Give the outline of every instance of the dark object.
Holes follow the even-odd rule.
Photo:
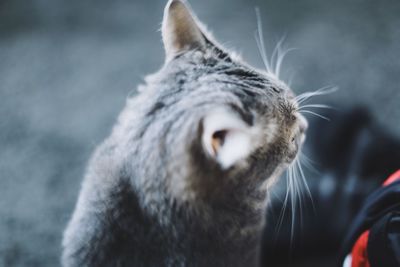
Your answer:
[[[263,246],[261,256],[263,266],[334,266],[338,258],[342,243],[349,226],[362,206],[366,198],[383,183],[384,179],[399,168],[400,148],[400,140],[381,127],[367,109],[362,107],[346,108],[340,108],[336,106],[337,110],[322,113],[331,121],[311,120],[306,143],[305,151],[315,163],[318,173],[307,171],[306,176],[313,197],[315,210],[311,209],[312,203],[307,197],[303,199],[302,215],[300,212],[300,206],[296,207],[294,222],[294,226],[292,230],[292,213],[290,205],[286,208],[282,225],[278,227],[282,205],[282,201],[272,201],[267,218],[268,223],[263,236]]]
[[[378,189],[369,196],[353,223],[345,240],[341,254],[339,266],[341,266],[345,257],[350,251],[358,237],[364,232],[369,230],[367,248],[368,261],[372,267],[377,267],[381,266],[390,267],[396,267],[400,266],[400,179],[389,185]],[[400,172],[398,172],[396,177],[400,178]]]
[[[379,266],[386,266],[391,267],[400,266],[400,212],[392,212],[387,214],[376,223],[373,226],[370,231],[368,246],[368,257],[372,267]]]

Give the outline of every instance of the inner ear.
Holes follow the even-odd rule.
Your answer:
[[[167,5],[164,12],[164,17],[162,25],[162,35],[167,61],[178,54],[185,51],[197,49],[203,50],[206,46],[206,40],[197,22],[197,20],[184,0],[170,0]]]
[[[217,154],[220,149],[224,144],[226,136],[228,132],[227,130],[218,130],[212,134],[211,141],[212,146],[214,154],[214,155],[218,155]]]
[[[232,166],[239,161],[245,159],[254,150],[256,143],[256,129],[250,126],[233,110],[222,108],[211,111],[203,120],[203,124],[202,143],[207,156],[218,163],[224,170]]]

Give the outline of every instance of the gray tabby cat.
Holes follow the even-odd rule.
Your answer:
[[[129,99],[112,132],[111,136],[98,147],[90,162],[73,216],[64,234],[62,263],[64,267],[81,266],[256,266],[258,261],[258,251],[267,197],[267,190],[296,156],[304,138],[307,122],[298,112],[298,106],[290,89],[272,74],[254,69],[221,48],[208,34],[197,20],[183,0],[172,0],[166,6],[162,28],[162,35],[166,53],[166,62],[160,71],[146,78],[146,84],[140,87],[138,95]]]

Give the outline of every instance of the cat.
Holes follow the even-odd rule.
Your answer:
[[[304,141],[308,121],[298,112],[298,104],[295,96],[288,86],[273,73],[252,68],[238,57],[224,49],[213,39],[183,0],[170,0],[165,8],[162,26],[162,37],[166,55],[165,65],[158,72],[147,77],[136,96],[128,98],[127,103],[110,135],[96,150],[89,163],[73,215],[64,233],[62,263],[64,267],[87,266],[258,266],[259,247],[269,189],[276,181],[284,169],[294,160]]]

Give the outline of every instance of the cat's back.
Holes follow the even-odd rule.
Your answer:
[[[157,246],[158,252],[149,257],[148,253],[152,253],[151,237],[156,231],[156,224],[144,213],[140,207],[138,196],[130,184],[121,163],[122,156],[115,145],[115,138],[110,138],[97,148],[91,159],[87,169],[75,211],[64,233],[63,244],[64,250],[62,260],[63,266],[128,266],[135,264],[134,266],[149,266],[150,262],[147,264],[142,260],[147,258],[155,263],[161,260],[162,251],[161,246]],[[135,253],[128,252],[135,251]]]

